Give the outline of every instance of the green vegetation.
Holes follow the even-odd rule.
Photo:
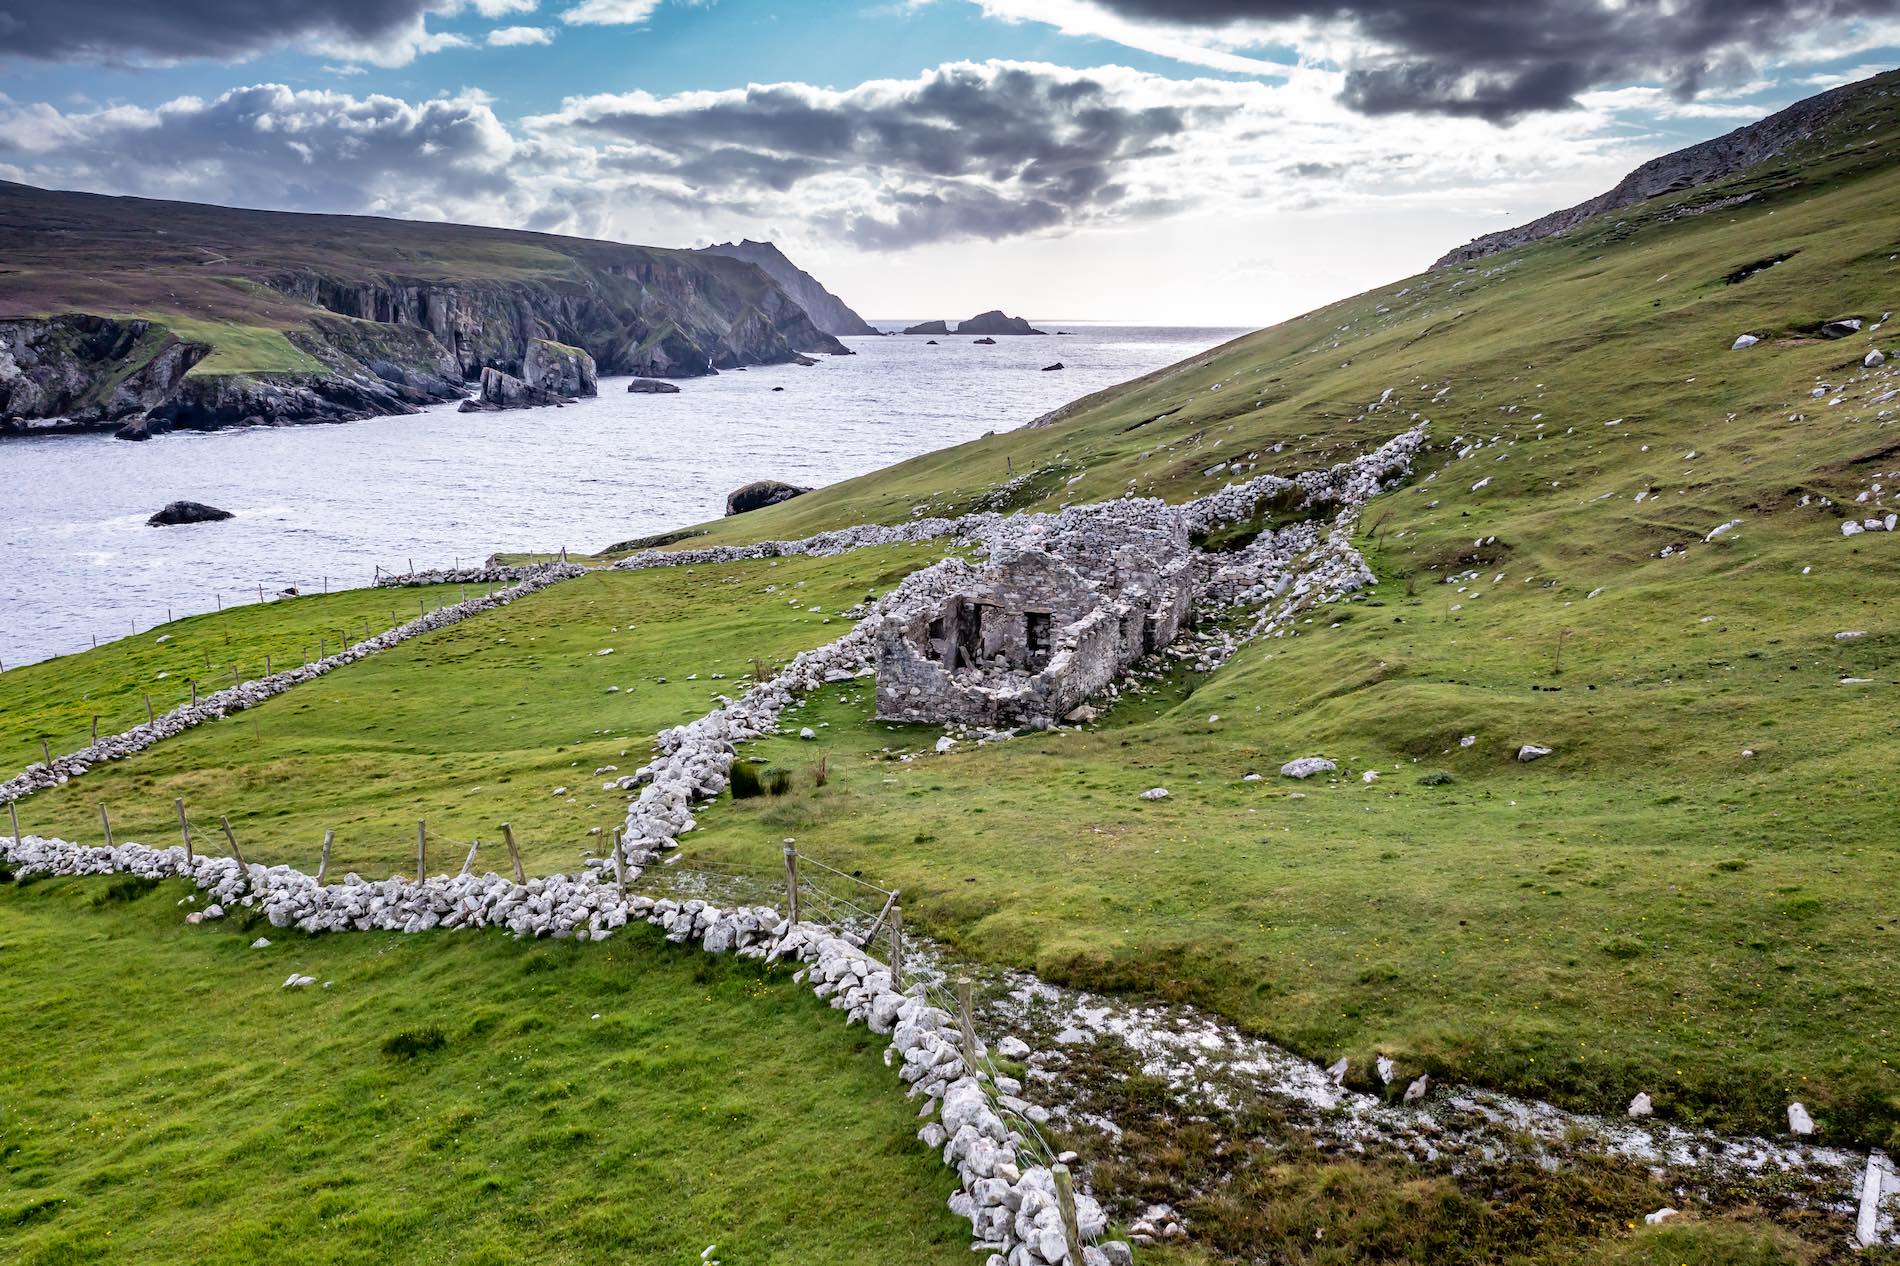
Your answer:
[[[220,612],[178,619],[84,652],[9,670],[0,676],[0,772],[1,779],[40,759],[42,738],[56,757],[90,743],[92,718],[98,715],[100,735],[116,734],[146,720],[145,695],[159,715],[190,700],[193,680],[202,695],[229,686],[234,669],[246,680],[297,665],[363,639],[366,624],[373,636],[432,609],[481,593],[454,585],[406,589],[356,589],[256,603],[254,595],[228,595],[234,602]]]
[[[216,321],[204,321],[154,314],[151,318],[168,326],[181,340],[209,345],[214,350],[188,371],[194,376],[210,376],[232,374],[294,373],[320,373],[325,368],[316,359],[292,344],[281,329]]]
[[[220,722],[204,725],[22,803],[23,829],[82,841],[99,839],[98,805],[108,806],[117,838],[163,844],[177,840],[174,799],[184,799],[203,830],[228,815],[248,859],[312,866],[325,831],[336,831],[332,869],[380,878],[394,870],[413,872],[417,820],[428,821],[435,870],[457,868],[472,839],[484,840],[486,867],[505,870],[499,824],[508,821],[530,866],[542,872],[570,869],[623,820],[628,793],[600,785],[647,762],[654,732],[705,713],[720,694],[740,694],[757,661],[769,671],[796,653],[836,638],[850,626],[835,614],[929,560],[929,550],[874,550],[831,560],[784,560],[724,568],[593,572],[366,659]],[[383,591],[368,598],[415,601],[413,590]]]
[[[179,903],[189,888],[88,879],[0,886],[0,1104],[0,1256],[20,1266],[127,1261],[154,1263],[693,1262],[710,1242],[732,1263],[952,1263],[968,1260],[967,1227],[944,1208],[955,1177],[913,1139],[914,1117],[879,1055],[883,1040],[843,1023],[783,973],[671,946],[642,926],[599,944],[517,942],[497,933],[304,937],[256,924],[183,925]],[[329,985],[286,991],[281,982],[295,970]],[[267,950],[246,948],[261,931],[274,942]]]

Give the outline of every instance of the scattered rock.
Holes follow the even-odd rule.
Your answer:
[[[147,519],[147,526],[168,526],[227,520],[235,517],[232,513],[206,504],[185,500],[173,501]]]
[[[815,740],[817,736],[814,730],[810,727],[802,727],[799,733],[799,737],[803,740]]]
[[[1731,346],[1731,350],[1739,350],[1756,345],[1760,340],[1753,334],[1744,333],[1736,338]]]
[[[1314,756],[1299,758],[1288,762],[1280,768],[1281,775],[1290,778],[1304,780],[1316,774],[1334,772],[1337,768],[1336,763],[1330,759]]]
[[[1884,365],[1887,358],[1881,350],[1873,349],[1866,354],[1862,362],[1863,366],[1869,368],[1876,368]]]
[[[1518,750],[1516,758],[1519,762],[1528,763],[1542,758],[1552,754],[1554,749],[1547,746],[1535,744],[1524,744]]]
[[[262,949],[270,947],[271,943],[269,939],[261,936],[251,944],[250,948],[255,949]]]
[[[1139,799],[1150,801],[1156,801],[1168,798],[1171,793],[1164,787],[1154,787],[1139,793]]]
[[[1418,1078],[1408,1085],[1402,1096],[1402,1102],[1408,1104],[1418,1102],[1424,1098],[1429,1089],[1430,1083],[1429,1074],[1421,1074]]]
[[[1848,337],[1860,331],[1863,323],[1860,318],[1837,318],[1823,323],[1820,330],[1822,336],[1831,339],[1838,339]]]
[[[1028,1058],[1031,1053],[1031,1049],[1025,1041],[1011,1034],[999,1040],[997,1044],[997,1052],[1005,1058],[1020,1061]]]
[[[317,982],[313,976],[292,973],[281,988],[288,989],[300,989],[307,988]]]
[[[1645,1118],[1653,1115],[1653,1106],[1650,1096],[1645,1092],[1640,1092],[1631,1099],[1627,1109],[1627,1115],[1633,1119]]]
[[[1812,1135],[1815,1131],[1815,1125],[1803,1102],[1795,1101],[1788,1105],[1787,1116],[1790,1132],[1798,1136]]]
[[[1679,1211],[1672,1207],[1666,1206],[1645,1215],[1645,1223],[1651,1225],[1659,1225],[1679,1215]]]

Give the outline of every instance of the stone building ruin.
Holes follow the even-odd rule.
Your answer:
[[[953,591],[882,624],[876,637],[877,712],[882,719],[991,728],[1043,727],[1065,718],[1142,657],[1172,642],[1188,620],[1194,596],[1194,554],[1184,529],[1173,515],[1137,526],[1100,520],[1076,530],[1029,537],[996,549],[988,565],[973,570]]]

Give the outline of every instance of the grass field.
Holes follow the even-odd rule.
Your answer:
[[[627,792],[601,790],[602,782],[648,761],[653,732],[707,712],[718,694],[740,694],[757,658],[767,669],[848,629],[837,613],[932,558],[927,549],[875,550],[833,560],[781,560],[725,568],[593,572],[378,654],[239,714],[205,725],[22,803],[27,831],[97,841],[99,804],[108,805],[117,838],[163,843],[177,840],[174,799],[184,798],[202,828],[228,815],[248,859],[312,866],[325,831],[336,831],[332,869],[381,877],[395,870],[413,873],[417,821],[426,820],[437,848],[433,869],[455,869],[474,838],[487,841],[486,866],[505,870],[499,823],[509,822],[530,866],[541,872],[572,869],[584,853],[605,852],[603,836],[624,820]],[[234,612],[232,620],[268,621],[271,612],[296,613],[294,605]],[[417,601],[415,590],[365,594],[367,600]],[[16,724],[35,724],[38,716],[23,700]],[[43,681],[69,679],[50,665]]]
[[[96,1262],[186,1263],[695,1262],[709,1243],[732,1265],[968,1261],[967,1227],[943,1207],[955,1176],[915,1142],[913,1113],[879,1056],[883,1041],[841,1020],[782,973],[665,944],[657,932],[633,927],[603,944],[517,942],[499,934],[305,936],[233,923],[184,926],[178,904],[188,887],[95,879],[0,886],[0,1246],[0,1258],[24,1266]],[[287,992],[281,982],[294,970],[334,984]],[[261,931],[275,943],[247,948]]]
[[[363,639],[365,624],[374,635],[430,610],[462,600],[465,591],[457,585],[407,589],[355,589],[259,603],[235,601],[224,611],[174,620],[86,651],[0,673],[0,769],[10,774],[41,757],[40,741],[45,738],[54,756],[88,745],[95,714],[102,735],[120,732],[146,720],[145,695],[159,714],[190,701],[193,679],[202,694],[229,686],[234,668],[245,680],[265,675],[267,667],[282,670]]]

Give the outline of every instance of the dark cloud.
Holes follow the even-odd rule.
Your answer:
[[[877,190],[875,207],[827,214],[832,226],[862,246],[892,249],[949,236],[1003,237],[1073,224],[1129,207],[1128,167],[1166,153],[1189,128],[1221,107],[1206,105],[1137,105],[1121,100],[1113,85],[1088,73],[1019,66],[958,64],[940,68],[912,82],[869,84],[840,94],[797,85],[757,86],[709,96],[661,100],[640,94],[582,99],[534,124],[541,129],[578,129],[630,143],[653,156],[649,171],[666,173],[710,194],[730,195],[733,185],[762,187],[780,193],[831,177],[871,183]]]
[[[370,47],[418,35],[423,14],[442,7],[441,0],[0,0],[0,57],[11,55],[47,60],[118,63],[206,58],[235,59],[289,44],[312,44],[327,47]]]
[[[1685,99],[1708,83],[1749,73],[1756,58],[1811,32],[1900,13],[1900,0],[1094,0],[1100,7],[1129,19],[1172,25],[1221,27],[1240,22],[1314,22],[1339,25],[1372,50],[1348,63],[1343,100],[1366,114],[1424,111],[1506,122],[1526,113],[1567,108],[1585,90],[1657,78]]]

